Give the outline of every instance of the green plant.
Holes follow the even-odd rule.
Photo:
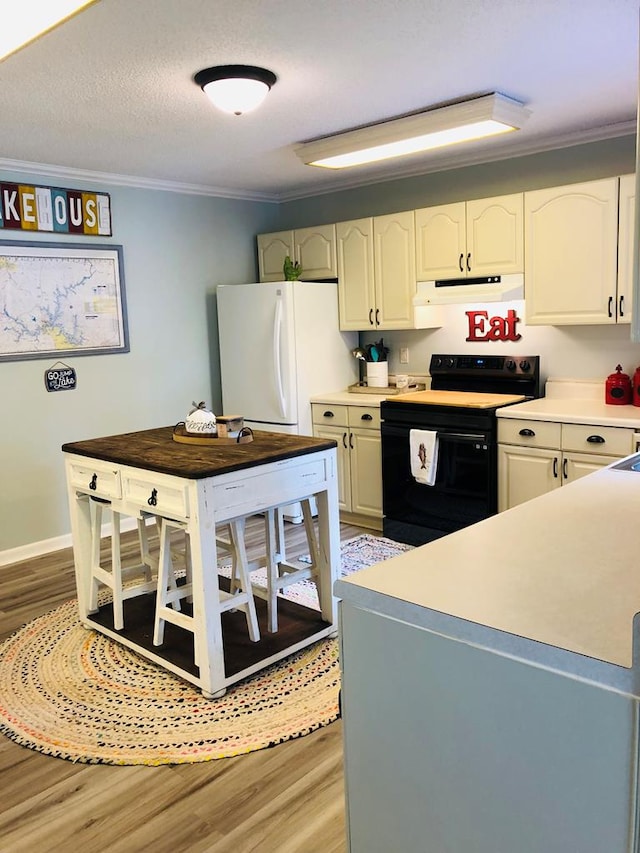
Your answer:
[[[298,261],[293,262],[290,256],[286,255],[284,263],[283,270],[286,281],[297,281],[302,273],[302,269]]]

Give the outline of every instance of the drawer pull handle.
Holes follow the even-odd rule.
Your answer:
[[[519,431],[519,435],[521,436],[528,437],[535,437],[535,433],[536,432],[531,429],[527,428],[524,428]]]
[[[323,417],[327,418],[331,418],[334,417],[334,413],[332,411],[328,410],[323,413]]]
[[[343,446],[346,450],[347,448],[347,436],[346,432],[344,433],[343,434]]]
[[[380,309],[376,308],[375,315],[375,323],[377,327],[380,323],[379,315],[380,311]]]
[[[371,308],[369,312],[369,321],[370,325],[374,325],[373,320],[373,308]]]
[[[148,499],[147,502],[149,506],[156,506],[157,504],[157,489],[154,488],[151,493],[151,495]]]
[[[619,300],[619,315],[620,317],[624,317],[624,295],[620,295]]]
[[[366,413],[361,416],[361,420],[366,421],[371,421],[373,420],[373,416],[371,414],[367,413]]]
[[[471,253],[469,253],[467,254],[466,263],[466,267],[468,272],[472,271],[471,270],[470,261]]]
[[[604,444],[605,442],[605,438],[599,435],[595,434],[590,436],[586,439],[588,443],[597,444]]]
[[[609,295],[608,302],[608,307],[607,309],[608,317],[611,318],[613,317],[612,308],[613,301],[613,297]]]
[[[459,268],[460,272],[463,272],[464,271],[463,262],[463,258],[464,256],[462,252],[459,257]]]
[[[351,432],[349,435],[349,448],[352,449],[353,449],[353,435]]]
[[[554,456],[553,463],[553,474],[554,478],[558,478],[558,458]]]
[[[568,460],[565,458],[563,461],[563,476],[565,480],[568,479],[568,467],[567,469],[568,464]]]
[[[89,484],[89,489],[95,491],[97,488],[97,473],[94,473]]]

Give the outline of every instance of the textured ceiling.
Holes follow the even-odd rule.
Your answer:
[[[294,198],[399,175],[423,172],[571,143],[635,132],[638,73],[638,0],[341,0],[102,0],[0,64],[0,170],[46,165],[46,174],[119,175],[122,182],[152,182],[199,191],[251,198]],[[293,151],[297,143],[428,107],[432,104],[496,90],[523,102],[533,112],[524,129],[501,138],[338,173],[302,165]],[[238,117],[217,112],[192,80],[193,73],[207,66],[230,63],[259,64],[275,72],[279,79],[259,111]]]

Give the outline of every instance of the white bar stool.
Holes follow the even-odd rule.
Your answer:
[[[171,536],[172,531],[181,530],[186,531],[186,525],[178,521],[162,519],[160,530],[160,549],[153,642],[156,647],[163,644],[165,623],[169,622],[194,633],[195,643],[195,662],[197,666],[199,658],[193,616],[183,613],[181,607],[181,599],[191,599],[193,594],[190,566],[187,567],[187,575],[185,584],[177,585],[172,557]],[[219,591],[221,612],[244,609],[250,639],[254,642],[258,642],[260,638],[256,608],[249,576],[247,558],[243,534],[244,518],[229,522],[230,536],[228,541],[216,538],[216,543],[231,553],[233,563],[231,592]]]
[[[250,569],[266,564],[266,590],[254,584],[254,594],[267,600],[268,628],[269,632],[274,633],[278,631],[278,594],[292,584],[308,579],[317,584],[318,570],[318,544],[315,531],[310,499],[301,500],[304,525],[309,549],[310,565],[287,561],[285,551],[285,541],[281,508],[275,507],[265,512],[265,525],[266,555],[250,564]]]
[[[96,612],[98,608],[98,593],[101,585],[111,590],[113,603],[114,629],[124,630],[124,600],[154,591],[155,582],[152,576],[152,570],[157,568],[157,561],[150,553],[146,523],[147,513],[143,513],[137,519],[138,534],[141,562],[132,566],[123,566],[121,552],[121,513],[114,511],[110,501],[95,497],[90,497],[91,557],[89,603],[88,612]],[[104,509],[110,510],[112,518],[111,549],[109,566],[103,565],[101,555],[101,534]],[[135,572],[140,576],[136,582],[127,582],[126,577]]]

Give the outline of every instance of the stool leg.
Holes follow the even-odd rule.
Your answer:
[[[95,570],[100,567],[101,530],[102,520],[102,504],[91,500],[90,505],[91,529],[91,578],[88,608],[88,613],[95,613],[98,609],[98,593],[99,585]]]
[[[160,616],[160,609],[165,606],[167,597],[166,595],[169,582],[169,575],[173,575],[173,570],[171,556],[170,530],[168,525],[162,524],[160,527],[160,551],[159,556],[158,579],[154,628],[153,644],[157,646],[162,644],[164,639],[164,629],[165,621]],[[175,609],[177,602],[174,602],[173,605]]]
[[[122,571],[121,552],[120,513],[112,510],[112,555],[111,564],[112,586],[114,626],[116,630],[123,630],[124,626],[123,607]]]
[[[248,597],[247,603],[243,605],[245,611],[250,639],[254,642],[258,642],[260,638],[255,601],[253,597],[244,537],[245,519],[241,518],[230,523],[230,539],[232,543],[235,556],[234,563],[234,573],[237,585]]]
[[[318,559],[318,545],[311,508],[310,500],[306,499],[301,502],[303,514],[304,525],[309,548],[311,563],[313,570],[317,569]]]
[[[151,581],[152,577],[152,569],[155,565],[155,561],[150,554],[148,531],[144,513],[137,521],[138,536],[142,565],[145,567],[144,572],[144,576],[147,581]]]
[[[279,553],[276,538],[276,510],[270,508],[265,514],[266,550],[267,596],[268,618],[268,630],[272,633],[277,632],[278,628],[277,609],[277,602],[279,571],[278,565]]]

